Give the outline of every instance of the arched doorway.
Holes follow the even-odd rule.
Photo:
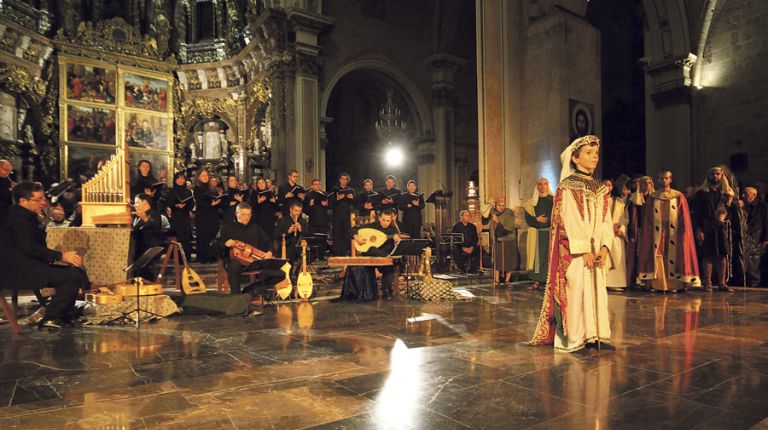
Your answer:
[[[339,173],[346,172],[350,174],[352,186],[359,188],[364,179],[369,178],[373,180],[377,188],[384,186],[384,177],[391,174],[397,177],[398,187],[403,188],[406,181],[417,178],[418,165],[417,142],[424,130],[423,115],[418,107],[418,102],[397,78],[383,71],[360,66],[331,81],[333,85],[324,99],[323,111],[330,122],[325,125],[326,144],[325,149],[325,180],[329,187],[334,184]],[[376,122],[380,120],[380,111],[389,101],[399,110],[399,120],[406,124],[397,138],[387,142],[383,142],[376,128]],[[401,165],[393,165],[387,161],[387,152],[395,148],[402,152],[403,158]]]

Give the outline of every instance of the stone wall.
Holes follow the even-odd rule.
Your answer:
[[[694,113],[693,126],[696,161],[694,165],[694,178],[703,178],[708,167],[717,164],[729,165],[733,154],[747,154],[748,162],[747,170],[740,171],[738,164],[731,166],[742,180],[747,182],[768,181],[765,170],[768,165],[768,39],[766,31],[768,27],[768,1],[758,0],[728,0],[718,12],[712,24],[702,64],[701,88],[694,90]]]

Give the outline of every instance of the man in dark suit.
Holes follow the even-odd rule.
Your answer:
[[[72,324],[74,319],[74,304],[79,289],[87,290],[91,287],[88,278],[82,267],[82,258],[74,251],[61,252],[48,248],[46,244],[46,233],[41,227],[38,217],[42,211],[45,197],[41,183],[23,182],[15,187],[13,193],[16,204],[10,208],[0,227],[0,270],[0,277],[8,288],[27,288],[32,289],[55,288],[56,294],[46,307],[45,314],[39,324],[40,328],[58,329],[67,324]],[[60,265],[53,265],[54,262],[64,263]]]
[[[286,260],[273,259],[272,249],[272,239],[255,223],[250,223],[252,212],[251,206],[247,203],[239,203],[236,207],[236,218],[237,222],[223,225],[217,243],[218,248],[222,253],[226,252],[224,259],[231,294],[241,294],[242,272],[260,270],[260,282],[263,287],[276,286],[280,283],[288,283],[284,272],[280,269]],[[238,242],[243,242],[265,252],[264,258],[246,266],[229,256],[228,252]],[[264,291],[252,291],[252,295],[256,296]]]
[[[455,224],[452,228],[452,233],[463,235],[463,242],[454,245],[453,256],[457,265],[462,272],[473,274],[478,273],[480,258],[479,240],[477,232],[477,228],[471,221],[471,216],[468,210],[462,210],[460,213],[460,221]]]
[[[9,161],[2,159],[0,162],[0,222],[2,221],[9,209],[13,205],[12,192],[12,183],[9,177],[13,170],[13,166]]]

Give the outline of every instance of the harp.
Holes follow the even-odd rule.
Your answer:
[[[118,148],[116,154],[99,170],[95,176],[82,185],[82,226],[109,225],[132,225],[130,194],[130,171],[126,148]]]

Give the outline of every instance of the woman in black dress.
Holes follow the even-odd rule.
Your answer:
[[[226,196],[223,200],[222,219],[223,224],[233,223],[236,222],[235,215],[237,205],[245,200],[245,196],[247,192],[240,189],[238,178],[233,175],[227,176],[226,189]]]
[[[134,201],[136,195],[143,193],[152,197],[153,201],[153,205],[156,200],[154,184],[158,182],[152,173],[152,165],[147,159],[141,159],[137,165],[137,177],[131,181],[131,201]]]
[[[274,237],[275,231],[275,215],[278,211],[277,200],[276,196],[269,189],[265,178],[257,178],[256,189],[252,190],[248,198],[248,202],[252,208],[252,215],[251,222],[257,224],[270,237]]]
[[[194,189],[194,196],[196,211],[195,222],[197,253],[197,261],[203,263],[211,263],[217,261],[217,256],[211,242],[216,236],[220,227],[220,223],[218,209],[222,199],[215,199],[217,195],[210,185],[210,176],[207,170],[203,169],[198,172],[196,179],[196,185]]]
[[[179,172],[174,175],[174,182],[173,187],[168,193],[167,198],[168,214],[170,218],[170,224],[172,229],[175,233],[177,239],[181,244],[184,250],[187,260],[191,260],[191,251],[192,231],[190,215],[195,203],[192,197],[192,193],[187,186],[186,178],[183,172]]]

